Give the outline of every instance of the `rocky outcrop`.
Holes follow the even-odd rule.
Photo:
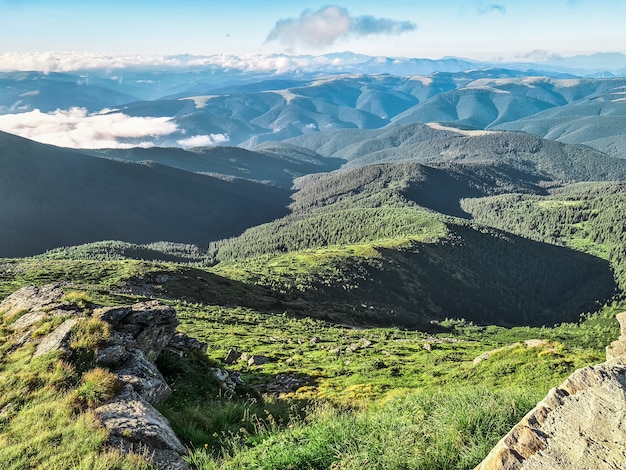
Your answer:
[[[168,422],[153,406],[167,399],[172,392],[154,362],[164,350],[181,355],[192,350],[204,353],[207,347],[196,340],[176,332],[178,322],[174,309],[156,302],[146,302],[124,307],[80,308],[67,301],[65,294],[60,285],[48,285],[41,287],[27,287],[19,290],[0,303],[0,315],[14,332],[19,336],[18,347],[28,342],[36,343],[35,356],[57,351],[66,356],[71,357],[70,337],[75,326],[88,319],[105,322],[110,333],[107,340],[95,350],[94,365],[106,367],[115,373],[122,387],[122,391],[109,401],[95,408],[94,412],[109,432],[108,446],[125,452],[138,452],[147,454],[157,468],[178,470],[189,467],[182,458],[188,452],[172,430]],[[46,334],[33,334],[40,324],[58,316],[63,317],[55,322],[58,326]]]
[[[162,469],[180,470],[188,468],[182,457],[187,451],[172,430],[167,420],[145,399],[133,390],[133,386],[128,385],[123,391],[111,401],[95,410],[96,415],[109,432],[109,446],[124,452],[134,452],[141,453],[146,451],[155,466]]]
[[[475,470],[539,470],[565,469],[569,470],[622,469],[626,467],[626,312],[617,315],[621,328],[621,337],[607,348],[607,361],[601,364],[577,370],[557,388],[551,390],[546,397],[517,424],[494,448]]]

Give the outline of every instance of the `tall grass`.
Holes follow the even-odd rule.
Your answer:
[[[444,469],[470,469],[477,465],[490,449],[540,398],[540,394],[511,389],[495,389],[478,387],[448,390],[422,390],[391,397],[365,410],[347,410],[326,404],[316,404],[305,419],[294,419],[285,430],[270,426],[266,429],[261,442],[241,439],[231,452],[218,459],[203,449],[196,451],[190,459],[191,463],[200,469],[262,469],[267,470],[378,469],[382,470],[405,469],[427,470]]]

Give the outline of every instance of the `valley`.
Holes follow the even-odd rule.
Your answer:
[[[467,66],[464,62],[388,64],[389,73],[374,73],[375,62],[364,62],[347,73],[267,73],[211,68],[167,72],[124,70],[126,80],[113,79],[107,70],[87,74],[1,72],[0,117],[35,112],[52,115],[60,109],[83,108],[86,116],[105,115],[125,119],[167,119],[172,132],[111,134],[116,146],[68,148],[2,131],[0,139],[0,302],[27,286],[62,289],[61,307],[43,308],[26,335],[21,325],[37,310],[0,309],[0,460],[12,469],[70,464],[67,468],[148,468],[155,463],[145,453],[112,451],[105,430],[89,420],[123,388],[122,371],[105,392],[89,389],[90,372],[103,368],[97,357],[116,337],[96,320],[102,309],[154,301],[176,312],[179,333],[204,343],[198,347],[167,348],[153,360],[172,394],[155,405],[185,448],[184,465],[200,469],[344,469],[359,468],[472,469],[528,410],[575,370],[605,361],[605,347],[621,334],[615,315],[625,308],[624,215],[626,170],[624,77],[576,76],[567,71]],[[69,329],[69,344],[37,359],[32,354],[73,315],[94,330]],[[424,74],[391,74],[402,67]],[[46,409],[48,400],[60,410],[58,416]]]

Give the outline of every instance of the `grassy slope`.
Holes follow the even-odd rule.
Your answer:
[[[46,283],[52,278],[70,282],[90,292],[90,298],[108,304],[128,303],[139,298],[128,291],[129,286],[143,286],[143,294],[163,298],[177,308],[183,331],[209,343],[209,362],[194,357],[161,359],[161,365],[176,393],[162,408],[183,440],[194,449],[190,460],[200,468],[329,468],[335,464],[349,469],[357,462],[370,468],[472,468],[501,436],[515,422],[549,389],[577,367],[602,360],[604,345],[618,334],[612,310],[593,316],[579,326],[570,323],[553,328],[515,328],[479,327],[463,322],[443,322],[449,332],[435,336],[392,328],[358,329],[334,325],[322,321],[268,313],[269,304],[263,305],[260,288],[254,289],[193,268],[176,265],[126,261],[108,262],[72,261],[14,261],[3,264],[2,297],[22,285]],[[24,413],[6,415],[0,436],[6,443],[2,451],[9,457],[24,453],[13,436],[31,429],[46,438],[38,440],[24,433],[21,441],[49,447],[50,439],[60,439],[61,446],[52,456],[43,447],[27,457],[44,465],[63,459],[58,468],[69,468],[77,461],[85,468],[134,468],[113,455],[97,455],[102,437],[71,412],[60,418],[73,386],[54,392],[71,370],[61,369],[53,356],[46,364],[30,361],[28,351],[23,354],[3,355],[2,370],[20,369],[1,392],[2,400],[13,400],[19,380],[31,381]],[[305,378],[303,386],[281,399],[261,398],[255,392],[237,397],[219,396],[214,383],[207,379],[211,365],[219,365],[229,348],[270,356],[269,365],[248,367],[243,361],[234,366],[250,385],[268,383],[279,373],[294,373]],[[542,338],[550,343],[536,349],[518,346],[503,350],[475,367],[472,359],[486,351],[529,338]],[[407,444],[384,454],[380,450],[399,440]],[[58,412],[46,415],[42,407],[51,400]],[[232,299],[238,299],[256,308],[233,307]],[[29,424],[27,409],[37,414],[37,425]],[[372,346],[351,350],[365,339],[372,341]],[[5,348],[11,346],[10,338],[4,337]],[[110,296],[110,290],[127,292]],[[195,299],[194,303],[171,299]]]
[[[42,468],[117,469],[122,470],[150,468],[145,457],[139,454],[123,456],[119,452],[106,450],[107,431],[100,425],[92,410],[113,394],[117,383],[110,374],[100,369],[93,369],[93,351],[106,335],[105,329],[91,328],[85,315],[77,315],[77,323],[70,336],[69,343],[72,353],[69,358],[61,358],[59,350],[33,358],[37,343],[42,336],[50,332],[67,317],[45,315],[35,326],[33,334],[25,344],[19,338],[22,333],[14,333],[10,328],[11,323],[19,317],[19,313],[10,317],[3,316],[0,325],[0,459],[5,469]],[[91,300],[87,295],[68,292],[67,300],[83,306]]]

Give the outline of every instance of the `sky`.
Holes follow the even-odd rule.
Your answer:
[[[51,51],[131,56],[157,56],[181,54],[208,55],[223,54],[240,56],[275,53],[320,55],[335,52],[348,51],[375,56],[437,58],[453,56],[482,60],[539,60],[551,57],[604,52],[626,52],[626,0],[618,0],[347,0],[334,3],[287,0],[111,0],[0,0],[0,60],[6,63],[21,55]]]
[[[341,61],[351,59],[322,55],[347,51],[373,56],[427,58],[460,57],[491,62],[506,61],[535,62],[562,57],[600,52],[626,52],[626,0],[346,0],[335,3],[302,2],[297,0],[148,0],[0,0],[0,70],[77,71],[97,68],[109,71],[131,65],[215,65],[238,70],[261,71],[318,70],[341,65]],[[48,113],[32,110],[0,115],[0,129],[41,142],[76,148],[128,147],[132,145],[151,146],[156,138],[175,135],[181,148],[228,142],[228,135],[182,135],[182,130],[167,118],[133,117],[109,110],[89,114],[86,109],[72,108]]]

